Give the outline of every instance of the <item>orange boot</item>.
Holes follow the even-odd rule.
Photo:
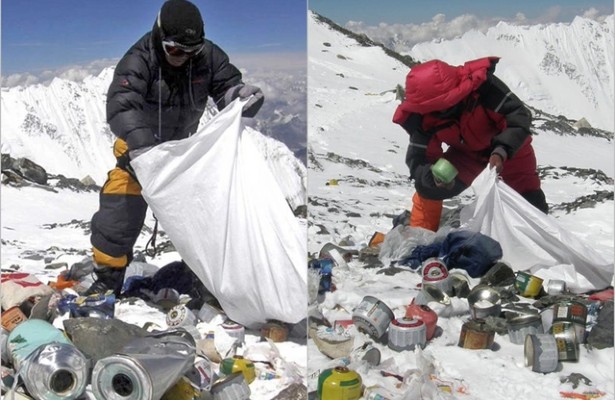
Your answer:
[[[439,226],[443,205],[443,200],[433,200],[427,199],[419,195],[416,191],[413,197],[413,205],[410,218],[410,226],[415,227],[421,227],[436,232]]]

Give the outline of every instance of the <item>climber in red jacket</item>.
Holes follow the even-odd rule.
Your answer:
[[[415,182],[416,192],[414,196],[410,225],[437,231],[439,224],[443,200],[458,195],[469,186],[477,175],[488,165],[495,168],[505,182],[519,193],[531,204],[547,214],[549,209],[536,170],[537,166],[530,133],[531,114],[520,99],[499,79],[493,74],[499,57],[487,57],[467,62],[461,66],[452,66],[440,60],[432,60],[412,67],[406,78],[405,99],[396,109],[393,121],[403,127],[411,137],[406,156],[406,163],[410,170],[410,176]],[[434,178],[431,167],[440,158],[446,159],[459,171],[454,180],[446,184]],[[441,144],[445,144],[449,147],[444,151]]]

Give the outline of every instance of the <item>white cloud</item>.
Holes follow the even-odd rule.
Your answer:
[[[119,60],[117,59],[100,59],[84,64],[65,66],[51,70],[44,70],[37,72],[28,72],[3,75],[0,80],[0,86],[5,87],[26,86],[34,84],[40,84],[47,85],[56,77],[73,81],[82,81],[86,76],[97,75],[104,69],[110,66],[115,66]],[[253,54],[238,54],[231,57],[231,61],[237,66],[242,69],[244,73],[248,73],[253,70],[263,72],[268,71],[272,72],[279,71],[292,71],[306,73],[307,65],[307,56],[303,53],[257,53]]]
[[[5,87],[26,86],[36,84],[40,84],[47,85],[56,77],[73,81],[81,81],[86,77],[92,75],[97,75],[105,68],[115,65],[119,61],[116,59],[99,59],[86,64],[66,66],[51,70],[45,70],[38,72],[30,72],[11,74],[6,76],[2,76],[0,82],[0,87]]]
[[[362,22],[350,21],[344,26],[348,29],[354,32],[363,33],[367,34],[370,38],[398,51],[408,51],[414,44],[435,39],[451,39],[457,37],[470,30],[474,29],[484,31],[489,27],[494,25],[498,21],[481,19],[473,15],[467,14],[456,17],[448,22],[444,14],[437,14],[430,21],[417,24],[393,24],[381,23],[376,26],[367,26]]]
[[[305,117],[306,111],[307,60],[305,53],[267,54],[239,54],[231,57],[231,62],[241,70],[244,82],[261,87],[266,99],[264,107],[264,111],[268,109],[273,112],[276,108],[283,108],[285,114],[296,114]]]
[[[464,14],[447,21],[446,14],[437,14],[429,21],[417,24],[394,24],[382,23],[372,26],[367,25],[360,21],[350,21],[345,24],[345,28],[357,33],[364,33],[372,39],[399,52],[408,52],[415,44],[435,40],[448,40],[458,37],[471,30],[484,31],[502,21],[517,25],[527,25],[560,22],[565,18],[565,10],[559,6],[554,6],[546,10],[536,18],[528,19],[524,13],[518,13],[511,19],[495,17],[483,18],[470,14]],[[590,8],[579,15],[602,22],[608,14],[594,8]]]
[[[608,15],[608,14],[601,13],[598,9],[597,9],[593,7],[583,12],[582,17],[591,19],[595,20],[599,22],[603,22]]]
[[[28,73],[21,74],[12,74],[8,76],[1,76],[1,86],[6,87],[25,86],[35,84],[39,82],[39,77],[33,75]]]
[[[266,96],[265,108],[272,112],[276,109],[283,108],[286,114],[306,115],[306,101],[305,97],[307,81],[307,58],[305,53],[263,53],[231,55],[231,62],[243,72],[245,82],[261,87]],[[1,87],[26,86],[36,84],[48,85],[55,77],[80,82],[86,77],[99,74],[103,69],[117,64],[118,59],[99,59],[83,65],[67,66],[52,70],[44,70],[37,73],[17,73],[1,77]]]
[[[524,13],[517,13],[511,23],[518,25],[526,25],[528,24],[528,20]]]
[[[266,97],[265,108],[278,107],[283,103],[287,113],[295,113],[305,115],[306,105],[305,99],[307,80],[307,61],[305,53],[286,53],[276,54],[261,53],[257,54],[239,54],[230,56],[231,62],[241,70],[244,82],[258,86],[262,89]]]

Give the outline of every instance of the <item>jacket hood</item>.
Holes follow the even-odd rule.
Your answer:
[[[499,57],[487,57],[470,61],[461,66],[452,66],[440,60],[433,60],[413,66],[406,77],[405,100],[398,106],[393,121],[402,124],[410,113],[428,114],[432,112],[445,110],[456,105],[473,92],[487,79],[487,72],[493,72]]]

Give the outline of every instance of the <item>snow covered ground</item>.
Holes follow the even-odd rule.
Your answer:
[[[29,187],[17,188],[3,185],[1,203],[2,225],[2,272],[18,266],[20,271],[32,273],[45,283],[56,280],[56,276],[65,269],[45,269],[48,264],[65,263],[69,266],[82,260],[86,254],[90,254],[89,231],[85,227],[98,207],[98,192],[75,192],[68,189],[59,189],[55,192],[39,187]],[[281,377],[269,380],[259,379],[250,384],[253,399],[270,399],[295,380],[303,381],[307,364],[306,344],[303,339],[289,338],[289,340],[275,344],[283,360],[293,367],[279,371]],[[115,317],[123,321],[142,327],[149,322],[154,323],[158,330],[167,329],[166,314],[158,307],[144,301],[127,301],[116,303]],[[209,324],[201,321],[196,327],[203,335],[212,329],[215,333],[217,350],[223,355],[230,349],[233,340],[219,324],[224,320],[214,320]],[[260,331],[246,330],[246,344],[243,351],[262,354],[264,343],[258,343],[261,337]],[[154,259],[147,257],[147,262],[154,270],[181,258],[177,252],[160,253]],[[143,251],[150,235],[145,228],[135,247],[135,251]],[[146,221],[146,226],[153,228],[154,221],[150,213]],[[87,399],[95,399],[88,385]],[[290,374],[291,369],[298,371],[298,376]],[[133,270],[131,265],[126,275],[132,274]]]

